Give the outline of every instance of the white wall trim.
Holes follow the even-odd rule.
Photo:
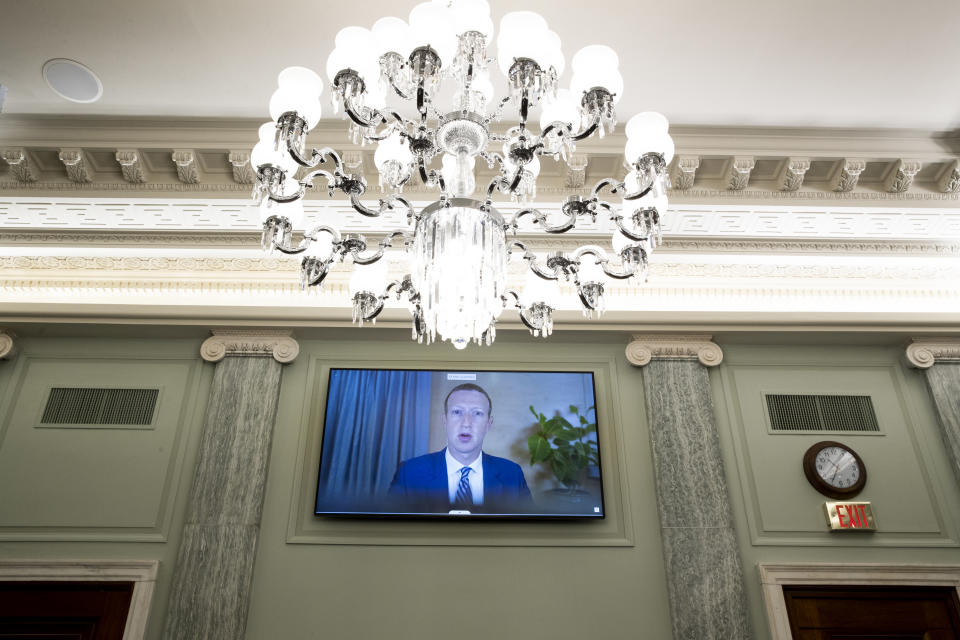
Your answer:
[[[134,582],[134,588],[122,640],[140,640],[144,639],[159,564],[157,560],[141,561],[109,560],[105,561],[83,560],[0,560],[0,581],[68,581],[73,582],[96,581],[111,581]]]
[[[864,585],[873,586],[879,585],[892,586],[953,586],[960,593],[960,565],[887,564],[783,564],[759,563],[758,567],[772,640],[792,640],[783,589],[783,585],[819,585],[842,586]]]

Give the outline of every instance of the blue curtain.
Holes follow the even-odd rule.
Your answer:
[[[386,493],[399,462],[428,452],[430,408],[430,371],[354,370],[333,369],[330,376],[319,483],[318,508],[352,510],[376,503]]]

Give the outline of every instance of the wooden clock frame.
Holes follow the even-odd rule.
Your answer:
[[[808,448],[803,457],[803,470],[808,481],[818,492],[828,497],[840,500],[851,499],[860,493],[864,488],[867,478],[867,470],[862,458],[848,445],[834,441],[821,441]],[[859,479],[850,487],[841,489],[828,484],[816,473],[815,460],[820,451],[829,447],[838,447],[848,452],[855,458],[860,470]]]

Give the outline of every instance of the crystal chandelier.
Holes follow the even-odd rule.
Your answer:
[[[559,37],[538,14],[526,11],[507,13],[500,22],[495,59],[489,56],[494,30],[486,0],[436,0],[415,5],[407,21],[392,17],[379,19],[371,28],[349,27],[340,30],[326,66],[335,111],[343,111],[353,143],[377,143],[374,161],[385,196],[375,205],[361,202],[368,185],[363,176],[347,172],[339,155],[330,148],[306,150],[306,136],[321,117],[322,78],[309,69],[293,66],[282,71],[269,105],[272,121],[263,125],[250,159],[258,174],[253,197],[260,203],[264,250],[303,255],[300,280],[304,287],[320,285],[337,261],[353,262],[354,270],[350,283],[354,322],[374,321],[390,297],[406,300],[413,318],[413,337],[419,341],[449,340],[456,348],[493,342],[496,321],[505,308],[517,308],[521,321],[535,336],[550,336],[560,281],[573,282],[587,317],[602,314],[605,279],[646,280],[648,256],[661,240],[660,220],[667,208],[668,166],[675,150],[665,117],[655,112],[638,113],[626,123],[625,179],[606,178],[594,185],[589,197],[570,195],[558,214],[550,216],[527,204],[535,198],[540,155],[566,159],[581,139],[611,132],[617,122],[615,108],[624,88],[616,52],[604,45],[589,45],[572,56],[570,89],[560,89],[558,79],[566,67]],[[391,232],[374,247],[360,234],[344,234],[325,224],[306,230],[302,241],[294,245],[292,234],[303,221],[302,196],[322,177],[329,196],[342,191],[358,214],[372,218],[398,210],[406,213],[408,228]],[[515,237],[521,226],[555,234],[570,231],[584,218],[594,222],[601,213],[615,223],[611,252],[593,244],[540,259]],[[437,189],[439,199],[418,211],[399,193],[415,174],[426,187]],[[506,287],[506,269],[512,256],[526,261],[529,268],[522,293]],[[404,278],[387,283],[385,256],[402,251],[410,268]],[[475,166],[479,159],[499,174],[476,195]],[[508,195],[522,207],[507,220],[492,204],[497,193]],[[509,94],[495,100],[491,74],[494,63],[504,75]],[[514,126],[493,128],[506,112],[516,114]],[[539,128],[529,124],[534,109],[539,109]],[[618,197],[619,203],[603,200],[603,193]],[[301,180],[293,177],[303,167]]]

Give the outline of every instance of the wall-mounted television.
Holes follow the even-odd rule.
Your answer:
[[[315,513],[319,515],[505,519],[516,518],[604,518],[594,378],[591,372],[356,369],[334,368],[329,371]]]

